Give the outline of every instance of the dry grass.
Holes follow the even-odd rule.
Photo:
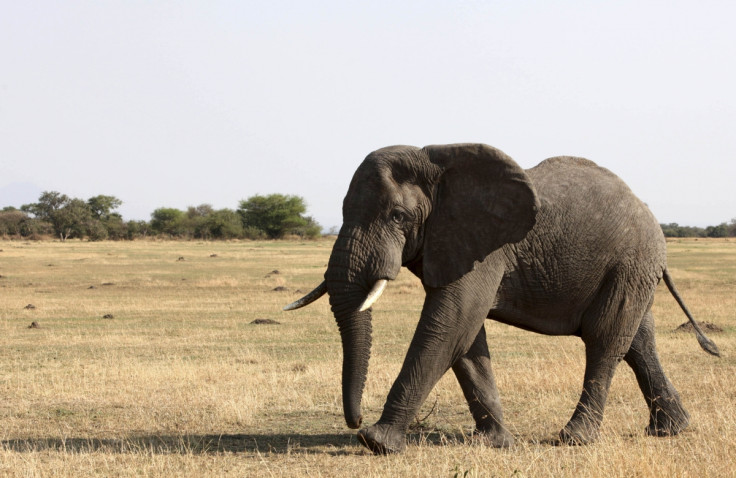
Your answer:
[[[583,365],[582,343],[576,338],[548,338],[495,323],[486,324],[509,427],[518,443],[507,451],[464,443],[473,425],[457,383],[450,373],[437,385],[420,415],[432,412],[411,434],[408,450],[400,456],[374,457],[357,444],[354,433],[343,426],[340,391],[341,347],[326,299],[294,313],[282,313],[280,308],[320,281],[332,243],[264,242],[200,243],[153,242],[113,243],[0,242],[0,472],[4,476],[399,476],[732,476],[736,444],[734,311],[736,307],[736,241],[671,241],[670,268],[680,291],[697,317],[726,329],[713,337],[725,357],[716,360],[702,352],[693,336],[673,331],[685,318],[663,287],[654,305],[661,359],[693,417],[691,427],[679,437],[660,439],[643,436],[648,414],[631,371],[623,364],[615,376],[600,442],[588,447],[556,447],[551,442],[570,416],[580,393]],[[375,308],[373,356],[363,403],[367,422],[376,421],[412,335],[424,296],[420,284],[404,271]],[[277,319],[281,325],[252,325],[255,318]],[[35,320],[41,328],[27,328]]]

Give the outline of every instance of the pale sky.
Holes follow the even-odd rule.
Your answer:
[[[125,219],[148,219],[155,208],[209,205],[237,209],[239,201],[255,194],[283,193],[304,196],[313,217],[326,228],[341,224],[341,203],[355,168],[373,150],[393,144],[421,145],[477,141],[498,147],[527,169],[556,154],[584,156],[619,174],[650,207],[660,222],[700,226],[715,225],[736,218],[736,2],[730,1],[388,1],[74,1],[0,0],[0,207],[34,202],[42,190],[53,190],[84,199],[100,194],[114,195],[125,203],[119,210]]]

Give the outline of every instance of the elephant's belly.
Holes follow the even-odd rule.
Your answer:
[[[523,298],[512,301],[499,299],[489,313],[487,318],[527,330],[547,335],[580,335],[581,321],[581,314],[574,302],[561,298],[557,301],[543,300],[525,300]]]

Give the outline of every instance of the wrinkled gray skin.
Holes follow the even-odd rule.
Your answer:
[[[632,367],[651,414],[646,433],[659,436],[678,434],[690,420],[677,392],[664,373],[656,351],[651,307],[658,282],[664,277],[675,295],[666,267],[666,246],[659,224],[648,209],[617,176],[587,160],[570,157],[551,158],[526,172],[501,151],[485,145],[463,144],[419,148],[404,146],[384,148],[369,155],[357,169],[343,204],[343,224],[324,275],[331,305],[341,333],[344,356],[342,378],[344,413],[348,427],[359,428],[362,421],[360,406],[371,349],[371,312],[357,310],[377,279],[394,280],[403,265],[421,279],[427,295],[420,319],[400,373],[392,387],[378,423],[359,431],[359,440],[376,454],[403,451],[408,426],[438,380],[450,367],[458,379],[476,423],[476,436],[496,447],[510,446],[514,440],[504,426],[499,394],[492,373],[484,321],[490,319],[546,335],[579,335],[585,344],[586,363],[582,396],[571,418],[560,434],[562,443],[583,444],[596,439],[613,373],[622,359]]]

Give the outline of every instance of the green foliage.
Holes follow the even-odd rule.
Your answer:
[[[218,239],[231,239],[243,237],[244,229],[239,215],[234,210],[228,209],[223,209],[211,212],[207,217],[205,223],[206,228],[211,238]]]
[[[310,216],[305,216],[307,208],[304,199],[298,196],[278,194],[252,196],[240,202],[238,210],[226,209],[215,210],[209,203],[188,207],[186,211],[173,208],[159,208],[152,213],[150,221],[126,221],[115,210],[123,204],[121,200],[111,195],[98,195],[90,198],[86,201],[68,196],[56,191],[43,191],[36,203],[22,205],[20,209],[11,206],[0,209],[0,237],[12,237],[37,238],[54,234],[62,241],[68,238],[85,238],[93,241],[109,239],[114,240],[145,238],[158,235],[177,238],[213,240],[224,239],[272,239],[296,236],[306,239],[314,239],[321,236],[321,226]],[[680,225],[676,223],[660,224],[665,237],[736,237],[736,217],[729,222],[704,228]],[[334,227],[329,234],[338,232]]]
[[[719,238],[728,237],[729,233],[729,229],[728,225],[724,222],[717,226],[708,226],[706,229],[706,236],[708,237]]]
[[[0,213],[0,237],[33,237],[40,234],[45,234],[50,232],[50,228],[48,224],[37,219],[29,216],[28,213],[11,207],[5,207]]]
[[[151,215],[151,230],[156,234],[166,234],[172,236],[180,236],[185,229],[184,224],[185,213],[179,209],[171,208],[160,208],[155,210]]]
[[[145,238],[149,236],[152,232],[150,222],[141,220],[139,221],[128,221],[125,225],[126,230],[125,233],[125,238],[131,240],[141,238]]]
[[[271,239],[282,238],[288,235],[295,235],[307,238],[314,238],[320,235],[320,226],[313,218],[302,216],[306,211],[306,206],[302,197],[278,194],[273,194],[266,196],[256,195],[240,202],[238,210],[245,228],[250,231],[259,230],[264,232]]]
[[[111,213],[104,219],[100,221],[107,232],[108,235],[108,239],[117,240],[125,239],[128,237],[127,230],[127,225],[120,214],[116,213]]]
[[[87,203],[93,216],[97,219],[105,219],[111,216],[112,211],[116,209],[122,205],[122,201],[113,196],[99,195],[89,199]]]
[[[668,224],[662,224],[660,225],[664,233],[665,237],[706,237],[706,233],[704,229],[696,227],[686,226],[681,226],[676,223],[672,223]]]
[[[243,238],[253,240],[264,240],[268,238],[265,232],[260,229],[251,226],[243,227]]]
[[[709,226],[705,228],[686,226],[681,226],[676,223],[664,224],[660,225],[664,233],[665,237],[709,237],[713,238],[736,237],[736,217],[729,223],[722,223],[716,226]]]
[[[69,238],[82,238],[88,235],[91,226],[93,225],[92,214],[86,202],[80,199],[75,198],[68,201],[64,206],[55,212],[53,225],[56,232],[60,237],[62,241]],[[93,227],[98,228],[97,223]]]
[[[44,234],[48,232],[48,226],[63,241],[69,238],[88,238],[92,240],[101,240],[109,238],[119,238],[124,227],[122,217],[112,211],[121,205],[122,201],[112,196],[96,196],[85,201],[54,191],[45,191],[40,196],[37,202],[21,206],[21,211],[34,215],[33,222],[28,223],[30,229],[20,233],[24,236],[35,234]]]
[[[85,202],[78,199],[72,199],[65,195],[55,191],[46,191],[41,194],[37,203],[28,204],[21,207],[21,210],[33,214],[38,220],[50,223],[55,234],[63,241],[74,235],[83,235],[83,224],[91,216],[91,212]]]

